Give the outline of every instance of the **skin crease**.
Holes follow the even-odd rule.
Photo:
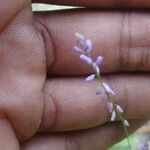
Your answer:
[[[112,11],[102,11],[100,14],[98,11],[92,10],[91,12],[87,11],[74,11],[65,11],[61,13],[56,11],[50,15],[46,15],[46,13],[38,13],[35,19],[40,21],[41,23],[45,25],[47,29],[50,33],[55,50],[54,55],[55,57],[52,64],[50,55],[48,55],[47,62],[48,74],[57,74],[64,75],[68,74],[75,75],[88,74],[92,69],[88,65],[79,60],[79,56],[70,50],[75,43],[74,32],[81,32],[87,37],[91,37],[94,46],[93,49],[94,49],[92,53],[94,58],[96,59],[96,56],[101,55],[105,58],[101,69],[103,73],[115,72],[122,71],[149,71],[150,67],[150,53],[149,49],[150,45],[149,41],[150,37],[150,29],[149,27],[150,17],[149,13],[145,12],[116,12],[112,13]],[[53,20],[53,22],[49,23],[49,20]],[[71,18],[75,20],[70,22]],[[63,19],[66,22],[62,22]],[[72,30],[72,25],[74,27]],[[67,36],[69,40],[66,39]],[[48,48],[47,52],[48,51],[50,53]],[[89,29],[87,33],[87,29]]]
[[[130,131],[133,132],[146,122],[150,115],[149,106],[150,108],[150,97],[149,93],[150,79],[148,71],[150,71],[149,52],[149,38],[150,34],[149,25],[149,14],[145,12],[125,12],[118,11],[112,12],[108,11],[98,12],[97,10],[93,11],[89,9],[84,10],[66,11],[48,13],[32,13],[30,0],[6,0],[0,2],[0,92],[0,149],[7,150],[42,150],[56,150],[60,149],[69,150],[104,150],[123,138],[124,132],[119,122],[110,123],[109,119],[110,117],[106,109],[106,103],[100,103],[94,92],[97,82],[85,83],[81,77],[90,73],[90,69],[84,63],[80,61],[77,55],[71,51],[74,44],[74,32],[79,31],[93,40],[94,46],[93,57],[100,55],[104,55],[105,61],[102,67],[102,72],[109,75],[104,74],[104,80],[110,84],[117,94],[116,101],[124,108],[126,117],[131,124]],[[113,1],[106,1],[110,6],[114,6]],[[144,2],[142,7],[147,6],[148,1],[139,1]],[[135,7],[134,3],[141,4],[135,1],[129,5]],[[91,1],[87,1],[85,6],[89,6]],[[140,73],[133,73],[130,71],[140,71]],[[110,30],[110,23],[113,29],[115,30]],[[131,72],[121,73],[123,71],[129,71]],[[93,6],[99,2],[95,1]],[[107,49],[107,54],[103,49]],[[93,18],[95,17],[95,25]],[[99,48],[100,42],[102,46]],[[84,4],[81,0],[81,5]],[[125,55],[126,51],[128,55]]]

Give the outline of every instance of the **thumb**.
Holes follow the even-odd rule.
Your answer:
[[[15,17],[17,13],[27,6],[31,3],[31,0],[1,0],[0,3],[0,33],[4,27]]]

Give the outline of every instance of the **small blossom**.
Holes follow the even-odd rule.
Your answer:
[[[117,108],[118,112],[123,113],[124,112],[122,108],[118,105],[116,105],[116,110]]]
[[[88,39],[85,41],[86,49],[88,52],[91,52],[92,48],[92,41],[89,39]]]
[[[100,70],[97,64],[96,63],[95,61],[93,64],[93,66],[94,68],[98,74],[100,74]]]
[[[105,93],[105,91],[102,87],[98,87],[96,91],[96,95],[101,95],[102,97]]]
[[[87,63],[90,64],[94,63],[93,62],[91,58],[85,55],[80,55],[80,59],[81,59]]]
[[[79,53],[83,53],[83,50],[80,48],[76,46],[74,46],[74,50]]]
[[[91,52],[92,48],[92,41],[89,39],[85,39],[84,36],[78,33],[75,34],[77,39],[77,43],[82,50],[89,52]]]
[[[95,79],[96,75],[93,74],[89,76],[84,80],[87,81],[93,81],[91,80]]]
[[[114,109],[111,116],[111,122],[113,122],[114,121],[116,117],[116,113]]]
[[[103,83],[103,87],[104,86],[106,91],[110,94],[114,96],[115,95],[114,91],[110,88],[110,86],[105,83]]]
[[[123,123],[125,126],[129,126],[129,122],[126,120],[124,120]]]
[[[109,112],[112,113],[113,109],[113,104],[110,102],[108,102],[107,105]]]
[[[103,62],[103,57],[102,56],[98,56],[96,60],[96,64],[99,65]]]
[[[77,44],[81,49],[85,50],[87,46],[86,45],[86,41],[84,36],[78,33],[75,34],[75,35],[77,39]]]

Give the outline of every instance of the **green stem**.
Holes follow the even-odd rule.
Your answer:
[[[122,122],[122,124],[124,128],[125,134],[126,134],[127,142],[129,150],[131,150],[130,142],[129,137],[129,132],[127,128],[124,124],[124,119],[121,114],[117,111],[117,115]]]
[[[125,120],[123,117],[118,111],[116,107],[115,101],[109,93],[105,90],[106,95],[109,101],[113,104],[113,109],[114,107],[116,114],[117,112],[117,115],[121,121],[124,128],[125,133],[127,140],[127,142],[129,150],[131,150],[130,142],[129,137],[129,132],[127,128],[124,124],[124,120]],[[93,68],[96,73],[97,79],[98,79],[101,86],[105,89],[104,84],[103,86],[103,81],[100,75],[95,69],[94,66]]]

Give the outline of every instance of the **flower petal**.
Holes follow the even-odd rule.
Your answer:
[[[76,46],[74,46],[74,50],[79,53],[83,53],[83,50],[80,48]]]
[[[92,49],[92,41],[89,39],[88,39],[84,42],[86,43],[87,50],[89,53]]]
[[[116,116],[116,112],[113,110],[111,117],[111,122],[113,122],[115,120]]]
[[[103,57],[102,56],[98,56],[96,60],[97,65],[103,64],[102,63],[103,61]]]
[[[91,58],[85,55],[80,55],[80,59],[84,61],[89,64],[92,64],[93,62]]]
[[[110,88],[110,86],[105,83],[103,83],[104,86],[106,91],[110,94],[114,96],[115,95],[114,91]]]
[[[95,79],[95,75],[93,74],[89,76],[84,80],[87,81],[93,81],[91,80]]]

